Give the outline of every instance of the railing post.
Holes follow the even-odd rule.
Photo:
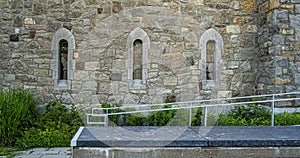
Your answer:
[[[105,114],[104,121],[105,122],[104,126],[107,127],[108,125],[108,114]]]
[[[189,108],[190,106],[189,111],[189,126],[192,126],[192,107],[190,102],[189,104]]]
[[[271,122],[271,126],[274,126],[274,122],[275,108],[275,94],[273,94],[272,97],[272,108],[271,106],[272,110],[272,115]]]
[[[204,126],[207,126],[207,108],[209,107],[205,106],[204,109]]]

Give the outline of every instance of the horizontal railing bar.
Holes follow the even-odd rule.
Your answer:
[[[300,92],[292,92],[288,93],[272,94],[258,95],[242,97],[224,98],[215,99],[207,100],[198,100],[182,102],[167,103],[155,104],[142,104],[138,105],[130,104],[124,104],[124,106],[117,107],[103,108],[94,108],[93,107],[92,112],[93,114],[94,110],[107,110],[124,109],[133,108],[137,109],[141,107],[163,106],[168,105],[181,104],[198,103],[206,102],[221,101],[225,101],[241,99],[248,99],[262,97],[272,97],[273,95],[277,96],[288,95],[296,94],[300,94]],[[277,98],[275,101],[278,100]]]
[[[87,124],[92,124],[105,125],[107,123],[105,122],[87,122]]]
[[[185,109],[192,109],[197,108],[212,107],[223,106],[236,105],[245,104],[262,103],[266,103],[270,102],[270,103],[274,100],[265,100],[261,101],[254,101],[248,102],[230,103],[219,104],[207,105],[189,106],[176,107],[160,109],[141,110],[135,111],[131,111],[121,112],[105,114],[109,116],[116,115],[132,114],[139,113],[153,112],[164,111],[174,110]],[[282,101],[295,100],[300,100],[300,98],[295,98],[291,99],[282,99],[276,101],[278,102]]]
[[[163,111],[186,109],[191,109],[208,107],[227,106],[234,106],[244,104],[270,103],[295,100],[300,100],[300,98],[288,96],[292,98],[275,98],[275,96],[279,96],[290,95],[300,94],[300,92],[291,92],[289,93],[271,94],[240,97],[229,98],[225,98],[206,100],[198,100],[183,102],[166,103],[158,104],[146,104],[127,106],[130,104],[128,104],[124,106],[117,107],[103,108],[92,108],[92,114],[87,114],[87,122],[88,124],[92,124],[107,125],[107,123],[105,120],[104,122],[100,121],[98,122],[90,121],[90,117],[104,117],[106,120],[108,116],[117,115],[131,114],[140,113],[145,113]],[[240,102],[232,102],[217,104],[208,104],[217,101],[232,101],[240,99],[262,98],[264,97],[265,100],[246,101]],[[164,106],[166,105],[172,105],[172,107],[168,108],[147,109],[145,110],[136,110],[143,107],[149,107]],[[110,109],[111,110],[115,110],[116,109],[125,109],[129,110],[131,109],[135,111],[125,111],[108,113]],[[97,110],[98,110],[102,112],[103,110],[107,113],[93,113]],[[203,105],[192,105],[194,104],[201,104]],[[273,97],[268,99],[267,100],[268,97]]]
[[[154,109],[144,110],[128,111],[124,112],[110,113],[107,115],[128,114],[136,113],[151,112],[164,111],[173,110],[184,109],[188,109],[193,108],[191,109],[202,107],[208,107],[225,106],[235,105],[246,104],[264,103],[266,103],[274,101],[270,99],[270,100],[255,101],[243,102],[232,103],[214,104],[207,104],[195,106],[196,105],[188,106],[178,106],[176,103],[175,106],[177,105],[177,107],[165,108]],[[279,99],[273,100],[276,102],[286,101],[295,100],[300,100],[300,98],[288,98],[284,99]],[[87,115],[94,116],[94,115],[101,116],[99,115],[103,116],[108,114],[96,114],[92,113],[94,114],[89,114]],[[105,110],[107,109],[103,109],[101,110]]]

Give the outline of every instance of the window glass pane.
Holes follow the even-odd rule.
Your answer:
[[[58,67],[59,77],[60,80],[67,80],[68,78],[67,74],[68,68],[68,42],[65,40],[61,40],[59,43],[59,61],[60,63]]]
[[[215,72],[214,74],[215,68],[215,64],[214,60],[215,52],[215,41],[208,41],[206,45],[206,79],[209,80],[214,80],[215,78]]]
[[[133,44],[134,48],[133,46],[133,80],[142,80],[142,41],[140,40],[135,40]]]

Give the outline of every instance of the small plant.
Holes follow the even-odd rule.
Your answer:
[[[174,116],[176,114],[176,110],[164,110],[166,111],[161,111],[150,113],[149,116],[148,116],[141,114],[131,114],[113,115],[109,116],[110,121],[119,126],[163,126],[167,124]],[[102,108],[120,107],[120,105],[116,104],[111,105],[106,103],[104,104],[102,104]],[[108,110],[109,113],[113,113],[124,112],[127,110],[115,109],[111,109],[113,110]],[[170,108],[173,106],[171,105],[165,105],[164,108]],[[103,111],[106,113],[106,110]]]
[[[165,111],[160,111],[156,112],[148,118],[149,125],[152,126],[163,126],[168,124],[175,115],[177,111],[178,110],[167,110]],[[165,105],[164,108],[167,109],[172,107],[172,105]]]
[[[270,126],[271,124],[271,111],[261,106],[255,105],[247,105],[245,106],[238,106],[233,109],[226,114],[220,114],[219,118],[216,125],[223,126]],[[300,123],[300,113],[294,112],[296,113],[289,113],[285,112],[283,113],[275,114],[275,120],[274,125],[277,126],[282,126],[299,125]]]
[[[35,121],[37,120],[38,114],[36,107],[37,102],[33,95],[28,92],[29,91],[21,90],[12,90],[8,91],[0,91],[0,146],[14,146],[16,141],[16,138],[21,137],[23,131],[33,126]]]
[[[76,112],[73,106],[72,109],[68,109],[59,102],[50,102],[46,107],[44,112],[36,123],[35,127],[30,128],[23,133],[23,137],[17,140],[19,145],[24,144],[30,147],[48,147],[65,146],[69,146],[70,141],[77,131],[83,124],[77,111]]]
[[[229,111],[228,114],[220,114],[217,122],[216,125],[223,126],[267,126],[271,124],[271,114],[270,110],[258,105],[249,104],[249,105],[240,106],[236,106],[233,110]]]
[[[201,126],[202,122],[203,110],[203,108],[198,108],[195,116],[192,121],[192,126]]]
[[[19,150],[17,149],[19,148],[12,148],[4,147],[0,147],[0,157],[3,156],[6,158],[13,158],[15,156],[14,152]]]
[[[300,124],[300,113],[296,112],[292,113],[283,112],[285,113],[276,114],[275,117],[275,123],[273,123],[277,126],[283,126],[298,125]]]
[[[11,90],[9,91],[0,91],[0,146],[10,146],[8,147],[19,146],[24,148],[31,147],[43,147],[64,146],[68,146],[71,139],[75,134],[80,126],[84,126],[77,111],[75,111],[75,108],[68,109],[59,102],[50,102],[43,113],[39,113],[36,106],[37,102],[33,95],[27,91],[23,90]],[[7,150],[0,150],[0,154],[9,154]]]

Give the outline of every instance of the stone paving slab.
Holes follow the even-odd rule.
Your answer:
[[[14,153],[17,155],[13,157],[16,158],[70,158],[72,157],[71,154],[72,151],[70,147],[59,147],[55,148],[37,148],[31,149],[24,151],[20,151]],[[5,158],[4,156],[3,158]]]

